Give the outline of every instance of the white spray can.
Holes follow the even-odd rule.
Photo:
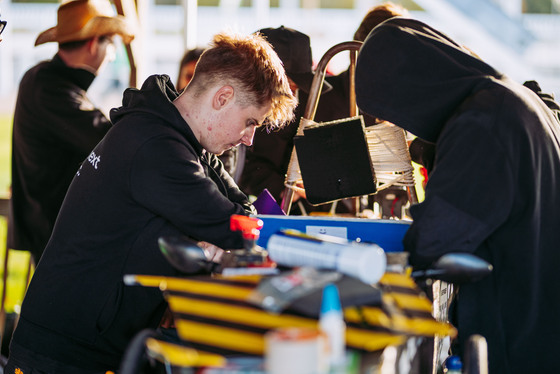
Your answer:
[[[372,243],[362,243],[351,241],[336,237],[324,235],[310,236],[295,230],[284,230],[270,236],[267,244],[267,248],[270,259],[280,265],[294,267],[306,266],[318,268],[335,270],[347,275],[355,277],[368,284],[376,283],[381,278],[385,271],[387,262],[385,253],[381,247]]]

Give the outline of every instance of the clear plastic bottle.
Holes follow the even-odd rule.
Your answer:
[[[319,319],[319,328],[328,337],[329,355],[329,360],[331,368],[331,373],[335,373],[343,369],[346,363],[346,326],[344,319],[340,301],[339,292],[335,284],[330,283],[324,287],[320,314]]]

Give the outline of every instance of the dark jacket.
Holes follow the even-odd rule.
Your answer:
[[[427,142],[420,138],[415,138],[411,143],[409,148],[412,161],[413,161],[425,167],[429,174],[432,170],[435,157],[435,144],[433,143]],[[546,93],[541,91],[541,88],[537,81],[531,80],[523,83],[523,85],[527,87],[537,94],[539,97],[554,114],[560,119],[560,105],[555,100],[554,95]]]
[[[86,91],[95,78],[94,74],[86,70],[70,68],[56,54],[51,61],[42,62],[26,72],[21,81],[14,115],[12,153],[12,218],[8,243],[9,248],[31,251],[37,262],[51,234],[59,210],[69,185],[81,163],[110,128],[110,122],[100,110],[96,109],[86,96]]]
[[[122,354],[130,340],[141,329],[158,327],[166,305],[159,289],[123,285],[123,275],[130,274],[178,275],[160,251],[157,242],[160,236],[183,235],[212,243],[224,249],[236,249],[244,247],[240,233],[230,231],[229,222],[231,214],[249,214],[253,210],[246,197],[233,182],[216,156],[206,153],[172,102],[178,95],[167,76],[151,76],[140,89],[126,89],[122,107],[111,111],[114,126],[83,163],[69,189],[51,239],[37,268],[24,301],[20,320],[13,339],[19,345],[53,359],[80,367],[107,370],[117,368]]]
[[[471,55],[458,44],[436,30],[416,20],[396,18],[387,21],[373,30],[359,52],[357,64],[357,97],[360,108],[373,115],[389,121],[436,145],[435,162],[427,184],[425,201],[410,208],[413,222],[404,239],[405,249],[411,253],[411,263],[421,266],[428,264],[446,252],[469,252],[486,259],[494,266],[492,274],[481,281],[460,286],[457,302],[457,322],[460,342],[475,333],[483,335],[488,341],[490,373],[532,373],[558,371],[556,353],[560,348],[560,308],[558,266],[560,262],[560,216],[557,211],[560,206],[560,128],[554,115],[537,95]]]
[[[239,183],[240,188],[249,195],[258,196],[266,187],[278,203],[280,203],[290,159],[294,148],[293,138],[297,132],[300,116],[281,129],[272,130],[262,127],[256,129],[252,145],[246,149],[245,160],[243,169]]]

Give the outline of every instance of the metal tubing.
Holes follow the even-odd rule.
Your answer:
[[[357,112],[356,99],[354,87],[355,68],[356,58],[362,42],[356,41],[346,41],[338,44],[330,48],[323,56],[320,60],[316,68],[314,78],[310,90],[308,99],[303,117],[305,119],[313,120],[315,116],[326,72],[327,65],[334,56],[339,53],[346,50],[350,51],[350,65],[349,69],[350,73],[350,115],[355,116]],[[282,210],[288,215],[290,213],[294,190],[287,185],[284,190],[281,206]],[[302,136],[306,121],[301,121],[298,128],[297,134]],[[298,162],[294,147],[292,150],[292,156],[290,162],[290,166],[294,162]],[[287,180],[286,184],[295,184],[295,182]],[[292,169],[289,166],[288,170]]]

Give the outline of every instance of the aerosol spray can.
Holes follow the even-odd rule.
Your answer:
[[[311,236],[295,230],[284,230],[271,235],[268,241],[267,248],[270,259],[280,265],[292,267],[306,266],[324,269],[331,269],[359,279],[365,283],[370,284],[375,283],[381,278],[385,271],[387,262],[385,253],[381,247],[372,243],[361,243],[327,235],[317,235]]]

